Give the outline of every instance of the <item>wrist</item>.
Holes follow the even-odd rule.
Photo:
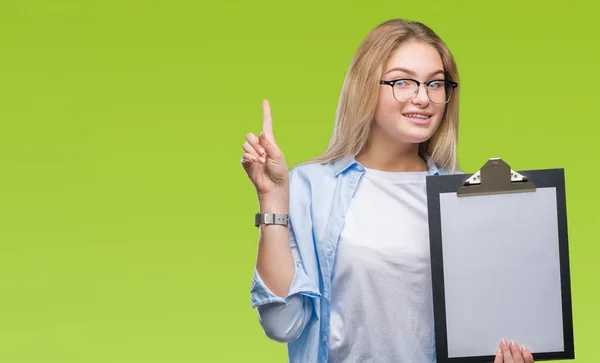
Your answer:
[[[289,211],[289,193],[284,191],[277,192],[272,192],[263,195],[259,195],[259,213],[270,213],[287,214]]]

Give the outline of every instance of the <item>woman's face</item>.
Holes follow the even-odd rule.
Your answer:
[[[444,80],[444,69],[441,57],[435,47],[422,43],[410,42],[402,45],[393,53],[385,66],[381,79],[387,81],[405,78],[409,78],[422,82],[418,89],[418,94],[415,95],[416,84],[409,81],[396,84],[393,88],[384,84],[380,85],[378,101],[372,132],[373,137],[385,138],[393,143],[409,143],[418,144],[428,140],[435,132],[441,121],[446,105],[442,103],[433,103],[428,96],[428,90],[431,98],[435,101],[443,100],[445,91],[443,82],[428,86],[422,83],[430,80]]]

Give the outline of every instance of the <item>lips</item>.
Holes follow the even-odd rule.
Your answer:
[[[405,113],[402,115],[412,122],[416,124],[423,125],[428,124],[430,120],[431,116],[431,114],[421,113]]]
[[[406,117],[413,118],[423,119],[427,119],[431,117],[431,114],[419,113],[406,113],[402,114]]]

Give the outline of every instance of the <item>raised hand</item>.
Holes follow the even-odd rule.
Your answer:
[[[283,154],[277,145],[273,134],[272,119],[269,101],[263,100],[263,128],[258,137],[253,133],[246,134],[246,141],[242,146],[244,152],[242,158],[242,165],[249,178],[256,188],[259,198],[273,194],[287,194],[289,190],[288,168]]]

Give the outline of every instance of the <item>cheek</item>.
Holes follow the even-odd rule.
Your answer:
[[[436,115],[436,120],[437,124],[441,123],[441,121],[444,115],[445,110],[445,106],[440,106],[442,107],[436,107],[435,113]]]
[[[391,117],[395,117],[401,112],[403,105],[395,100],[389,87],[384,87],[379,90],[379,95],[377,107],[376,112],[376,120],[382,120],[388,119]]]
[[[386,103],[388,104],[392,102],[392,101],[396,102],[393,96],[392,88],[386,85],[387,86],[381,86],[379,89],[379,103]]]

